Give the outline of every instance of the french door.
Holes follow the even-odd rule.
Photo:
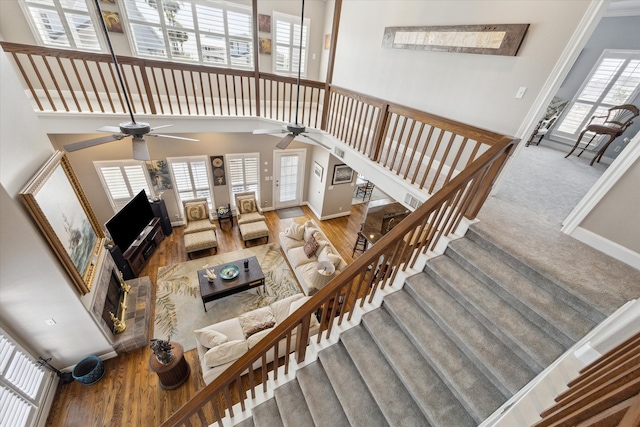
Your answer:
[[[274,207],[278,209],[300,205],[302,201],[302,194],[304,170],[306,151],[305,149],[287,149],[289,150],[274,151]]]

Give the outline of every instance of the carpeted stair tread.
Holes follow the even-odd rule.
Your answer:
[[[296,379],[294,379],[275,389],[274,395],[283,425],[286,427],[313,426],[314,422],[305,400],[305,397]]]
[[[385,296],[384,305],[395,320],[420,352],[431,364],[440,377],[455,395],[477,423],[481,422],[506,401],[506,397],[501,393],[446,335],[432,319],[405,290]]]
[[[361,324],[342,333],[341,340],[373,397],[390,426],[429,426],[424,416],[369,334]]]
[[[564,352],[563,347],[531,322],[506,302],[499,297],[451,259],[443,255],[429,260],[425,269],[432,277],[461,303],[480,321],[533,368],[538,372],[550,364]]]
[[[595,323],[567,303],[563,297],[564,293],[555,291],[555,294],[544,289],[520,272],[505,263],[500,259],[475,242],[467,238],[463,238],[450,243],[447,249],[447,254],[473,274],[477,278],[483,282],[489,284],[497,293],[545,331],[551,334],[566,347],[570,347],[594,327]]]
[[[296,372],[296,377],[300,387],[305,396],[306,402],[314,422],[316,426],[348,427],[350,425],[348,420],[325,372],[320,363],[316,361],[304,367]]]
[[[253,408],[252,411],[254,426],[257,427],[284,427],[278,407],[275,399],[271,398]]]
[[[535,375],[534,371],[508,347],[504,344],[448,293],[434,282],[427,274],[423,273],[408,278],[405,284],[405,290],[411,294],[418,303],[436,322],[461,349],[480,369],[505,396],[510,396],[514,394],[530,381]]]
[[[389,314],[383,309],[376,309],[364,315],[362,319],[362,323],[391,365],[397,375],[431,424],[436,427],[446,427],[450,426],[465,427],[471,427],[477,424],[412,343]]]
[[[319,352],[319,359],[331,383],[336,395],[340,401],[346,416],[351,426],[358,427],[388,426],[387,422],[367,388],[342,343],[337,343]]]
[[[250,417],[236,424],[235,427],[255,427],[254,422],[252,417]]]

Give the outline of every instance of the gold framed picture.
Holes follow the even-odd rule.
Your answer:
[[[105,242],[105,237],[71,166],[64,152],[58,150],[41,168],[20,192],[20,196],[40,229],[82,295],[90,291],[99,257]]]

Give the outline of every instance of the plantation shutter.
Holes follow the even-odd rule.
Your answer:
[[[11,339],[7,333],[0,328],[0,427],[23,427],[34,426],[44,414],[40,413],[47,394],[50,390],[53,377],[52,373],[46,371],[39,365]]]
[[[125,204],[141,191],[144,190],[149,198],[153,196],[149,183],[144,163],[137,161],[118,161],[114,162],[93,162],[101,178],[102,182],[111,204],[115,212],[119,211]]]
[[[609,108],[631,102],[638,93],[640,86],[640,52],[606,50],[572,102],[556,128],[554,135],[568,140],[575,141],[592,116],[604,115]],[[592,135],[588,133],[585,138],[587,142]]]
[[[275,51],[273,57],[273,66],[275,71],[280,74],[297,75],[300,54],[299,50],[300,44],[300,33],[301,29],[299,17],[274,12],[273,16],[275,21],[274,41]],[[310,22],[311,21],[305,18],[303,29],[301,73],[302,77],[306,75],[306,54],[308,46],[308,37]]]
[[[182,202],[198,198],[206,198],[210,209],[213,210],[214,201],[212,197],[208,161],[206,156],[167,158],[175,185],[175,189],[177,198],[181,208]]]
[[[259,195],[259,153],[250,153],[248,154],[230,154],[226,156],[227,160],[230,189],[230,198],[235,204],[235,194],[243,192],[252,191]]]

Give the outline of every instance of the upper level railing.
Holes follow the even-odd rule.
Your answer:
[[[490,147],[502,139],[502,135],[320,82],[301,80],[299,122],[311,127],[323,129],[344,142],[370,160],[389,170],[421,191],[432,195]],[[119,56],[120,69],[135,114],[164,114],[188,116],[255,116],[287,122],[295,122],[296,79],[271,74]],[[36,111],[108,113],[127,113],[124,100],[110,55],[65,50],[0,42],[4,50],[12,56]]]
[[[288,372],[291,356],[299,363],[305,360],[311,316],[320,312],[320,329],[316,339],[318,343],[328,339],[335,324],[351,318],[357,306],[363,306],[367,298],[371,302],[379,290],[392,285],[398,272],[414,266],[420,254],[434,249],[441,239],[452,235],[464,217],[474,218],[490,192],[493,183],[517,141],[512,138],[329,85],[303,80],[301,97],[302,107],[300,122],[325,130],[370,160],[432,196],[295,312],[168,419],[161,426],[207,426],[216,421],[221,425],[225,412],[233,417],[233,404],[239,401],[241,409],[245,410],[246,390],[253,399],[260,383],[266,391],[268,371],[277,379],[280,365]],[[289,122],[294,120],[295,79],[274,75],[131,58],[119,58],[127,90],[138,111],[148,114],[173,114],[206,116],[233,115],[256,116]],[[0,42],[4,50],[12,55],[37,109],[41,111],[88,111],[100,113],[125,113],[122,97],[108,56],[36,47]],[[261,364],[261,378],[256,378],[253,367],[255,363]],[[274,364],[265,362],[270,351],[273,355]],[[284,354],[279,354],[280,342],[285,347]],[[332,302],[343,300],[338,315],[338,304]],[[295,349],[291,344],[296,334]]]

